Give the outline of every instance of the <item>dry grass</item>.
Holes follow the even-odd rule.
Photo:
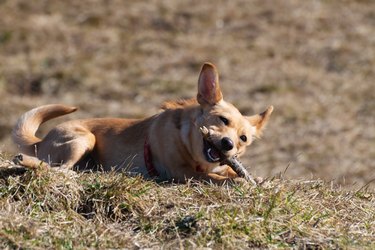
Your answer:
[[[136,177],[129,177],[124,174],[114,173],[84,173],[53,171],[27,172],[21,175],[13,175],[5,174],[5,169],[14,168],[12,164],[2,160],[0,187],[0,246],[14,248],[60,248],[67,249],[93,247],[101,249],[106,248],[156,248],[163,247],[170,248],[187,247],[234,248],[239,249],[253,247],[291,247],[317,249],[326,248],[373,248],[375,235],[375,195],[365,188],[350,192],[341,190],[321,181],[290,181],[275,179],[256,188],[241,185],[229,186],[218,186],[191,182],[187,185],[159,184]]]
[[[71,174],[55,172],[41,173],[27,172],[19,176],[8,176],[2,168],[0,187],[0,241],[10,248],[87,248],[208,246],[213,247],[273,247],[374,248],[374,203],[373,184],[375,163],[375,22],[375,1],[364,0],[272,1],[253,0],[209,1],[183,0],[122,1],[116,0],[55,1],[0,0],[0,150],[7,153],[6,159],[17,151],[10,141],[10,131],[17,118],[25,111],[39,105],[58,102],[80,107],[80,111],[68,117],[72,118],[100,116],[137,117],[154,114],[163,100],[194,96],[200,64],[209,60],[218,65],[225,98],[247,114],[261,111],[271,103],[276,108],[263,140],[252,146],[242,161],[256,175],[271,178],[287,170],[282,176],[256,189],[241,186],[221,187],[192,183],[188,185],[164,185],[112,173]],[[9,166],[9,162],[1,160],[0,165]],[[321,178],[324,181],[302,181]]]
[[[344,185],[360,187],[375,177],[371,169],[375,169],[375,130],[371,128],[375,122],[375,28],[375,1],[262,1],[171,1],[118,1],[114,0],[68,1],[14,1],[0,1],[0,144],[5,152],[16,152],[9,138],[11,128],[22,113],[38,105],[59,102],[80,107],[81,111],[69,118],[101,116],[136,117],[154,114],[163,100],[195,96],[198,70],[202,62],[209,60],[217,64],[221,74],[224,97],[248,114],[261,111],[271,103],[276,108],[263,141],[254,145],[242,160],[257,175],[268,177],[281,172],[290,164],[287,174],[289,178],[313,176]]]

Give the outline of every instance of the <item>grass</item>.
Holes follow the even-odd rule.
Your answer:
[[[0,151],[16,154],[17,150],[10,140],[11,130],[19,116],[35,106],[57,102],[79,107],[79,111],[59,120],[93,117],[142,117],[154,114],[164,100],[195,96],[199,69],[203,62],[212,61],[219,69],[224,98],[233,103],[247,116],[262,111],[269,105],[274,105],[275,109],[263,140],[254,144],[242,160],[246,166],[251,166],[255,174],[265,177],[279,174],[289,163],[288,178],[308,178],[312,176],[343,185],[360,187],[375,178],[372,170],[375,166],[375,130],[369,129],[374,123],[375,76],[374,37],[375,1],[295,1],[289,0],[277,2],[254,0],[212,1],[196,2],[191,0],[177,1],[112,1],[104,0],[76,1],[68,0],[63,2],[14,0],[0,2],[0,137]],[[52,121],[42,128],[42,135],[56,122]]]
[[[375,194],[366,188],[347,192],[320,180],[283,180],[274,178],[255,188],[246,185],[218,186],[190,181],[188,184],[166,184],[144,180],[140,177],[130,177],[122,173],[89,173],[63,172],[55,170],[27,171],[22,174],[4,174],[6,170],[18,168],[9,162],[2,159],[0,186],[0,246],[14,248],[54,248],[65,249],[88,248],[194,248],[198,247],[221,248],[280,248],[288,247],[313,249],[332,248],[374,248],[375,230]]]
[[[256,189],[244,186],[221,187],[191,182],[186,185],[158,184],[138,178],[115,173],[25,172],[2,158],[0,162],[0,248],[76,248],[177,248],[181,247],[240,248],[256,247],[261,248],[374,248],[374,207],[375,129],[375,66],[374,47],[375,1],[364,0],[268,1],[257,0],[207,1],[142,0],[132,1],[85,0],[48,1],[0,0],[0,153],[11,155],[18,151],[10,139],[11,130],[20,115],[36,106],[56,102],[79,107],[79,112],[50,122],[41,128],[41,136],[56,123],[69,119],[93,117],[142,117],[154,114],[164,100],[195,96],[199,69],[203,62],[211,61],[218,66],[224,98],[234,103],[246,116],[261,111],[270,104],[276,107],[262,141],[257,141],[241,159],[254,175],[271,179]],[[270,178],[283,172],[283,178]]]

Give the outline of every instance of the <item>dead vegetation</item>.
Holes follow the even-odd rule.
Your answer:
[[[246,114],[260,112],[269,105],[274,105],[275,111],[262,142],[256,143],[242,160],[246,166],[251,166],[254,174],[267,177],[280,173],[289,165],[287,176],[308,178],[312,176],[345,185],[359,187],[375,178],[371,170],[375,168],[375,130],[371,128],[375,121],[375,58],[374,45],[375,1],[361,1],[251,1],[138,1],[96,0],[90,1],[0,1],[0,117],[0,144],[4,152],[17,153],[9,138],[11,128],[20,114],[38,105],[58,102],[79,107],[80,111],[68,117],[72,118],[100,116],[137,117],[154,114],[164,100],[195,96],[199,68],[204,61],[211,61],[218,65],[225,98],[235,104]]]
[[[14,168],[13,164],[2,160],[0,184],[0,246],[14,248],[63,248],[67,249],[92,247],[101,249],[106,248],[172,248],[187,247],[234,248],[239,249],[253,247],[291,247],[316,249],[327,248],[341,248],[374,247],[375,229],[375,194],[364,188],[350,192],[342,190],[318,180],[310,181],[290,181],[275,179],[257,187],[251,185],[219,186],[191,182],[187,185],[161,184],[117,173],[81,173],[52,170],[48,171],[43,170],[34,172],[28,171],[22,175],[3,173],[4,169]]]
[[[74,118],[115,116],[120,117],[138,117],[154,114],[164,100],[195,96],[199,68],[204,61],[211,61],[218,66],[225,98],[246,114],[258,112],[272,104],[276,109],[262,140],[254,144],[242,160],[245,166],[250,166],[252,174],[266,178],[279,177],[259,188],[243,187],[219,187],[194,183],[187,185],[158,184],[121,174],[85,173],[72,174],[56,172],[36,173],[0,168],[0,243],[9,248],[53,248],[186,247],[249,247],[374,248],[374,204],[375,132],[375,28],[375,1],[261,1],[194,1],[129,1],[107,0],[73,1],[48,1],[2,0],[0,5],[0,151],[6,152],[6,159],[17,151],[10,141],[11,128],[22,113],[38,105],[57,102],[80,107],[80,111],[68,116]],[[5,167],[13,165],[2,159],[0,165]]]

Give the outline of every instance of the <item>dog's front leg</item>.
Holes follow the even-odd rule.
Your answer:
[[[231,179],[231,178],[224,176],[214,173],[208,173],[208,177],[211,179],[215,180],[216,181],[223,181]]]
[[[208,176],[211,180],[215,180],[212,182],[219,183],[229,182],[236,183],[247,183],[247,180],[243,178],[238,176],[238,175],[231,167],[226,165],[226,169],[225,167],[221,172],[215,173],[209,173]]]
[[[206,180],[216,184],[225,184],[223,183],[233,184],[237,183],[240,184],[244,184],[248,182],[243,178],[237,176],[232,178],[227,176],[223,176],[216,173],[210,173],[208,174],[207,175],[208,179],[206,179]]]
[[[225,177],[231,178],[234,179],[232,178],[237,178],[238,176],[238,175],[230,166],[226,165],[225,164],[226,168],[225,168],[220,172],[218,174]]]

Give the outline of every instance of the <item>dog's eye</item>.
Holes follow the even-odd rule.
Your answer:
[[[221,116],[219,117],[222,122],[226,125],[229,125],[229,120],[226,118]]]
[[[241,135],[240,138],[243,142],[246,142],[247,140],[247,136],[245,135]]]

